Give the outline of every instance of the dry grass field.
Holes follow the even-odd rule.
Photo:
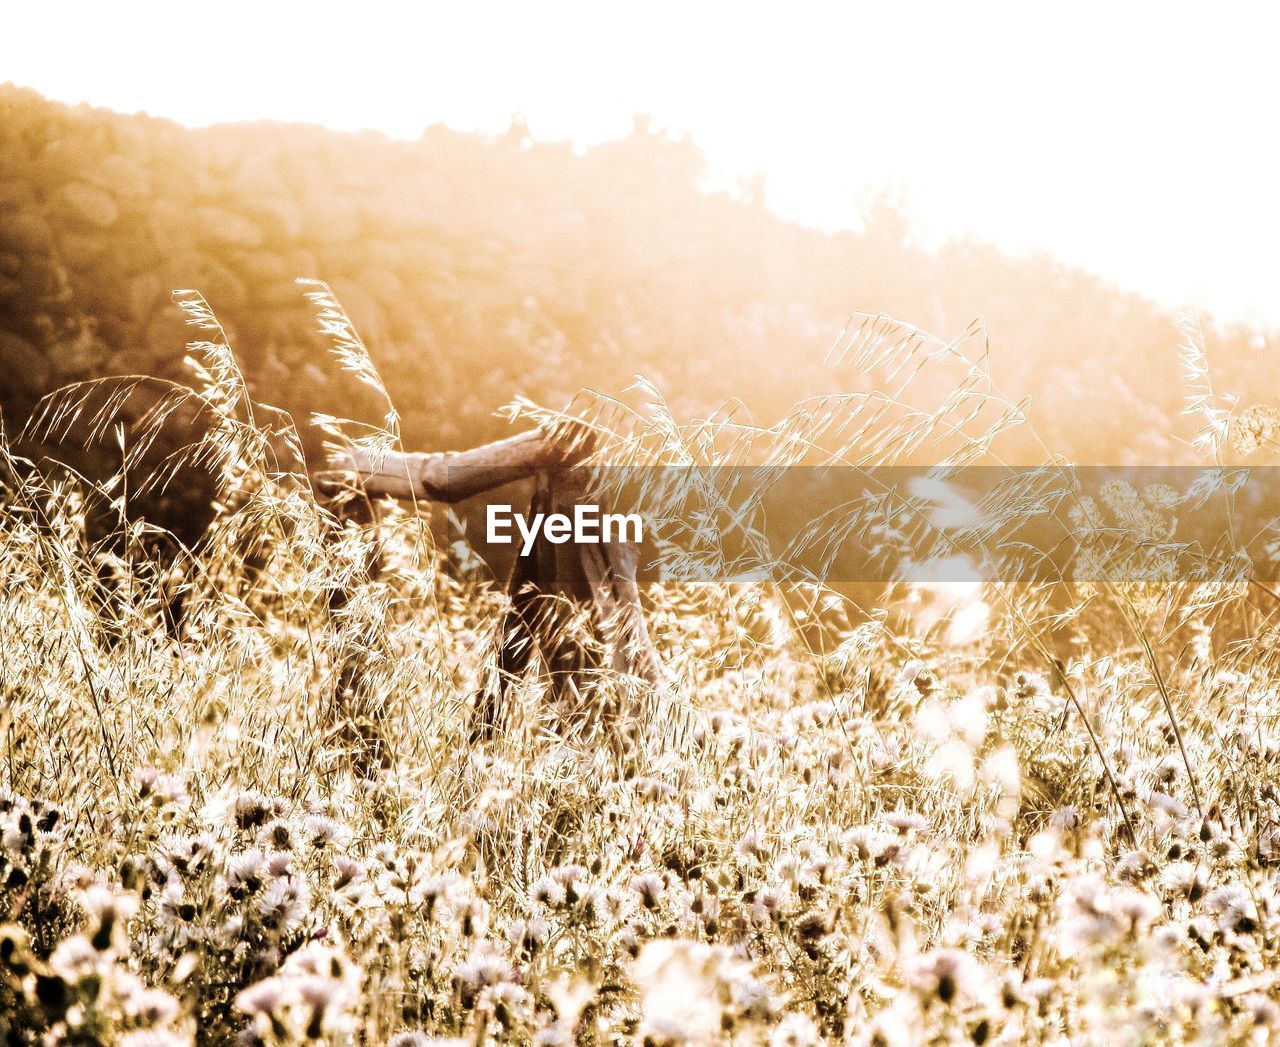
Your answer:
[[[219,513],[197,546],[184,550],[129,514],[130,471],[100,486],[0,460],[0,767],[0,1021],[8,1043],[168,1045],[182,1043],[802,1044],[1268,1042],[1280,1025],[1276,968],[1280,937],[1280,682],[1272,594],[1250,578],[1202,570],[1125,578],[1109,568],[1056,586],[966,592],[985,609],[978,629],[953,606],[925,622],[921,592],[906,590],[875,611],[845,605],[818,585],[657,585],[645,594],[650,625],[672,683],[653,690],[602,671],[575,708],[553,701],[535,673],[517,687],[492,740],[471,741],[472,695],[488,664],[503,593],[432,542],[420,511],[381,505],[375,526],[343,522],[277,454],[288,429],[249,400],[211,313],[190,295],[187,313],[210,337],[196,346],[196,396],[210,420],[188,455],[220,478]],[[957,463],[989,449],[992,427],[1021,420],[967,361],[940,402],[884,413],[871,395],[813,403],[714,454],[824,446],[833,460],[872,446],[883,463],[942,428]],[[1110,513],[1106,530],[1148,569],[1172,531],[1180,493],[1118,486],[1071,508],[1077,528]],[[885,369],[961,362],[959,351],[883,320],[858,327],[841,349]],[[628,451],[689,462],[729,436],[660,419],[626,444]],[[1220,456],[1229,423],[1200,367],[1193,331],[1185,360],[1207,452]],[[110,411],[86,419],[74,394],[45,414],[49,431],[87,424],[112,441]],[[341,317],[332,327],[344,364],[378,382]],[[1266,413],[1252,412],[1237,437],[1268,439]],[[395,412],[365,446],[394,443]],[[626,716],[592,714],[618,695]]]

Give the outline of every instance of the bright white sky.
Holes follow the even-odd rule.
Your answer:
[[[415,136],[438,120],[460,129],[500,130],[522,112],[536,137],[590,143],[628,131],[633,113],[650,113],[659,126],[690,132],[721,178],[765,174],[771,206],[785,215],[827,228],[855,223],[869,187],[892,185],[904,190],[922,235],[932,241],[973,231],[1012,250],[1042,249],[1169,303],[1214,310],[1221,318],[1280,325],[1280,10],[1263,3],[1010,2],[726,3],[695,0],[396,3],[372,0],[339,4],[231,0],[203,7],[169,3],[17,3],[7,0],[0,46],[0,76],[64,100],[166,115],[190,124],[269,117]]]

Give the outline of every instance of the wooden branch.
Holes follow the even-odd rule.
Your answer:
[[[589,454],[589,441],[569,439],[565,434],[553,434],[537,429],[466,451],[429,454],[389,452],[377,464],[369,454],[354,448],[338,455],[330,464],[333,471],[354,476],[369,494],[405,499],[414,498],[453,503],[529,476],[538,470],[571,466]]]

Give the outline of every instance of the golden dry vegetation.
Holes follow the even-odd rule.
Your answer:
[[[584,690],[593,703],[621,694],[630,714],[610,720],[552,702],[536,674],[521,683],[493,740],[470,741],[472,694],[489,661],[501,592],[433,541],[420,512],[382,505],[376,525],[345,524],[277,454],[290,429],[249,397],[211,313],[188,295],[188,316],[208,331],[193,392],[209,422],[190,454],[218,479],[219,512],[196,546],[185,549],[129,514],[130,472],[96,486],[7,457],[0,464],[0,686],[4,696],[0,838],[0,1019],[9,1042],[90,1043],[634,1043],[658,1044],[1266,1042],[1280,1024],[1275,971],[1280,933],[1280,739],[1274,596],[1248,574],[1185,568],[1158,573],[1184,492],[1114,486],[1062,509],[1070,527],[1124,539],[1089,570],[1044,584],[970,591],[926,626],[925,594],[905,588],[876,611],[844,603],[814,579],[755,585],[655,585],[646,595],[650,623],[673,680],[655,690],[603,673]],[[944,427],[954,462],[989,452],[992,428],[1024,421],[961,350],[880,318],[856,324],[843,351],[881,368],[960,366],[938,402],[884,412],[870,393],[802,405],[768,431],[677,422],[660,411],[617,447],[670,460],[824,445],[831,456],[877,445],[886,461]],[[1193,330],[1184,357],[1205,452],[1220,459],[1231,420],[1208,384]],[[339,311],[333,325],[345,363],[377,387],[377,377]],[[68,432],[84,399],[71,394],[49,411],[48,428]],[[1236,427],[1242,444],[1267,438],[1265,408]],[[953,628],[980,599],[982,628]],[[394,443],[396,416],[365,443]]]

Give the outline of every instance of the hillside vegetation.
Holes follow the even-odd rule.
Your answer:
[[[869,204],[863,232],[827,235],[781,221],[749,193],[707,193],[698,148],[638,122],[631,136],[579,152],[566,143],[533,142],[518,125],[494,138],[431,127],[414,143],[269,122],[189,130],[168,121],[53,103],[28,90],[5,85],[0,92],[0,404],[10,434],[19,430],[36,398],[62,384],[90,376],[137,373],[181,378],[188,336],[170,291],[192,287],[204,294],[230,331],[254,395],[305,420],[315,411],[361,417],[379,405],[331,365],[296,277],[325,279],[354,318],[402,413],[405,441],[414,449],[466,446],[502,433],[493,412],[519,394],[555,408],[584,386],[616,394],[639,372],[653,381],[683,418],[739,396],[766,422],[804,394],[865,388],[873,378],[824,366],[821,359],[851,312],[882,312],[951,338],[984,317],[997,378],[1012,397],[1035,396],[1038,426],[1052,448],[1079,461],[1163,463],[1180,455],[1174,418],[1181,393],[1173,317],[1132,295],[1043,257],[1013,260],[978,242],[954,243],[932,254],[913,246],[905,217],[884,201]],[[1209,345],[1220,380],[1230,387],[1274,381],[1274,353],[1250,351],[1245,331],[1211,331]],[[1038,452],[1014,440],[1008,454],[1038,460]]]

